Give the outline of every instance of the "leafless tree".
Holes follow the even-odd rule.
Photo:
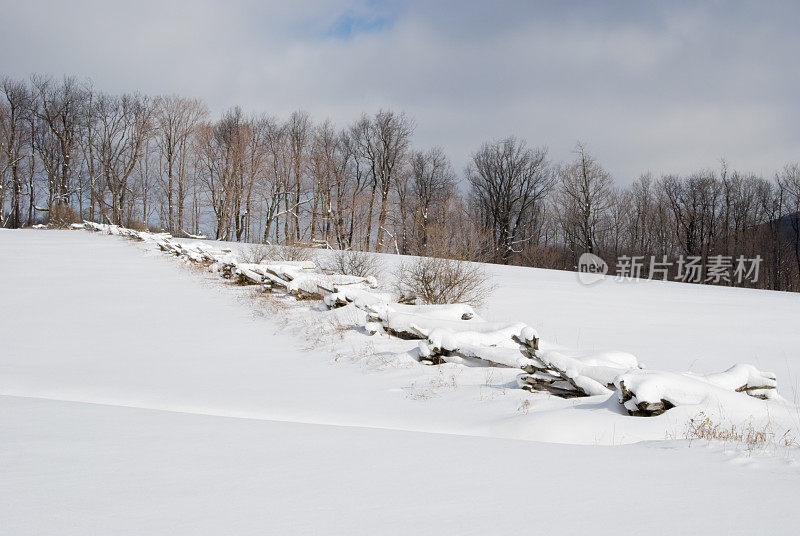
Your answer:
[[[6,176],[9,167],[7,157],[7,150],[4,150],[8,143],[8,112],[6,103],[0,101],[0,228],[5,227],[5,213],[6,215],[5,203],[7,184],[8,181]]]
[[[710,254],[718,220],[718,206],[720,202],[720,186],[712,172],[701,172],[690,176],[684,180],[676,176],[667,176],[663,178],[662,185],[673,216],[676,227],[676,236],[681,250],[684,254],[706,256]]]
[[[310,225],[312,241],[316,236],[317,225],[323,241],[328,244],[335,243],[338,248],[347,248],[352,245],[353,219],[355,201],[363,186],[363,181],[358,173],[357,157],[348,130],[338,131],[331,122],[327,121],[315,128],[310,163],[310,174],[313,184],[313,198],[312,217]]]
[[[755,230],[753,238],[759,246],[755,254],[763,255],[765,261],[764,288],[775,290],[791,289],[796,279],[790,275],[792,266],[787,261],[792,254],[788,251],[784,225],[784,198],[786,193],[780,182],[773,182],[762,180],[758,189],[758,201],[761,212],[766,223]]]
[[[60,82],[56,82],[49,78],[34,75],[32,83],[37,100],[36,112],[43,123],[39,140],[40,151],[46,153],[44,160],[48,172],[49,194],[49,207],[68,205],[74,192],[73,187],[74,158],[78,149],[82,106],[86,90],[74,78],[66,77]]]
[[[31,110],[31,95],[25,83],[4,77],[0,83],[0,89],[5,100],[4,112],[0,120],[0,148],[4,155],[4,162],[3,167],[7,169],[11,190],[11,205],[8,224],[11,228],[18,228],[22,226],[22,206],[23,186],[22,168],[23,162],[28,156],[26,152],[30,147],[28,142],[31,132],[26,128],[29,124],[27,118]],[[2,216],[0,216],[0,223],[2,223]],[[0,204],[0,213],[3,208]]]
[[[600,166],[582,143],[578,143],[575,150],[576,156],[574,161],[559,168],[558,173],[559,182],[555,199],[555,204],[561,229],[564,235],[565,242],[573,253],[596,252],[599,244],[598,237],[606,229],[608,213],[612,203],[612,180],[609,174]]]
[[[273,118],[264,116],[259,121],[259,128],[262,132],[265,155],[265,160],[263,173],[259,175],[257,183],[264,213],[264,221],[263,242],[269,241],[270,232],[274,230],[276,243],[280,242],[280,227],[279,220],[281,216],[285,216],[284,239],[288,239],[288,225],[290,214],[280,209],[286,205],[285,201],[290,192],[291,168],[291,159],[289,154],[288,133],[286,125]]]
[[[197,100],[171,95],[158,98],[155,103],[154,123],[155,127],[157,149],[162,159],[163,167],[162,188],[165,193],[167,208],[168,228],[173,234],[182,231],[184,227],[184,211],[186,199],[189,192],[188,182],[190,142],[197,126],[207,116],[207,110],[204,104]]]
[[[777,179],[778,186],[782,191],[783,211],[786,215],[785,218],[791,233],[791,239],[798,271],[800,274],[800,165],[796,163],[786,165],[778,174]]]
[[[84,191],[89,191],[88,210],[88,216],[90,220],[94,221],[98,214],[101,219],[105,214],[105,207],[103,203],[103,194],[104,186],[95,149],[97,145],[96,116],[96,93],[92,84],[87,84],[80,104],[81,108],[78,142],[81,162],[81,168],[79,180],[79,196],[81,210]]]
[[[291,235],[293,240],[297,241],[301,240],[301,222],[300,209],[302,205],[305,183],[305,175],[313,126],[308,114],[303,111],[294,111],[286,124],[289,146],[291,181],[291,195],[285,197],[285,204],[287,228],[287,236]]]
[[[498,141],[484,144],[472,157],[472,163],[467,170],[467,177],[471,187],[471,196],[477,215],[491,235],[494,261],[507,263],[513,254],[520,252],[520,245],[528,239],[522,235],[523,228],[530,223],[553,184],[553,177],[546,158],[546,150],[542,148],[529,148],[524,141],[511,137]]]
[[[217,123],[203,125],[199,128],[198,145],[203,164],[203,180],[216,220],[216,238],[228,240],[232,238],[241,239],[246,218],[246,192],[250,189],[249,180],[253,177],[245,172],[247,149],[252,139],[252,126],[244,117],[240,108],[236,107],[225,113]]]
[[[363,159],[371,180],[371,188],[366,235],[367,245],[372,233],[372,217],[377,194],[379,205],[375,247],[377,251],[383,251],[385,247],[386,222],[388,213],[389,195],[397,175],[406,161],[413,129],[413,122],[403,113],[399,114],[388,110],[379,110],[372,119],[364,115],[353,129],[359,152],[359,157]]]
[[[428,234],[431,223],[444,224],[449,205],[456,192],[456,177],[449,159],[441,147],[435,147],[424,152],[418,150],[411,155],[411,181],[410,185],[414,200],[414,229],[418,246],[418,252],[424,252],[428,241]]]
[[[97,136],[94,141],[94,149],[99,162],[101,175],[110,197],[110,205],[113,222],[119,224],[125,222],[128,196],[132,191],[129,184],[129,179],[142,156],[144,146],[151,131],[152,104],[149,98],[137,94],[117,96],[101,95],[97,98],[95,106]]]

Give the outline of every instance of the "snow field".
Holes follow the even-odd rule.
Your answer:
[[[365,312],[352,306],[329,310],[320,302],[264,293],[256,286],[237,286],[144,244],[80,231],[0,231],[0,264],[0,416],[1,534],[147,533],[151,534],[376,533],[500,533],[528,527],[548,532],[618,534],[621,529],[650,534],[700,533],[707,534],[792,533],[800,520],[796,511],[798,472],[794,448],[748,451],[740,445],[682,440],[688,421],[702,412],[720,420],[778,426],[797,421],[792,404],[760,400],[727,390],[746,370],[714,378],[737,403],[733,410],[708,403],[676,407],[655,418],[629,418],[614,394],[565,399],[518,389],[517,370],[449,363],[424,367],[414,358],[420,342],[364,333]],[[569,274],[491,266],[498,289],[479,317],[531,326],[544,338],[542,349],[567,356],[595,354],[594,366],[625,363],[629,351],[653,368],[717,372],[740,360],[777,373],[780,394],[792,401],[792,376],[773,364],[794,367],[787,354],[797,346],[797,332],[785,328],[798,320],[795,296],[738,290],[604,284],[582,290]],[[745,317],[752,327],[735,341],[730,333]],[[680,316],[687,320],[679,337],[672,327]],[[640,313],[620,320],[627,306]],[[663,306],[669,294],[681,305]],[[714,304],[715,315],[696,313]],[[599,298],[607,315],[596,315]],[[760,359],[745,359],[757,347]],[[580,325],[582,336],[566,335]]]

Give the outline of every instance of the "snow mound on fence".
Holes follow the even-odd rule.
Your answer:
[[[774,374],[760,371],[752,365],[738,364],[721,373],[702,376],[686,373],[641,370],[628,372],[617,377],[615,383],[619,400],[631,415],[657,415],[675,406],[706,405],[717,405],[725,407],[759,399],[775,399],[779,397],[776,392],[777,382]]]
[[[570,357],[555,351],[545,351],[538,357],[548,367],[562,371],[569,377],[576,381],[592,385],[593,394],[603,394],[609,391],[609,386],[613,387],[615,379],[620,375],[630,370],[640,368],[637,358],[631,354],[620,352],[612,352],[581,357]],[[595,383],[600,385],[595,387]]]
[[[357,308],[366,311],[372,308],[378,308],[382,305],[391,303],[397,299],[392,293],[372,290],[368,290],[358,286],[342,286],[334,285],[333,291],[323,296],[323,301],[326,306],[331,309],[346,306],[351,304]]]

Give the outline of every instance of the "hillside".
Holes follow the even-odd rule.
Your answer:
[[[326,311],[317,303],[264,298],[140,243],[83,231],[0,231],[0,338],[1,470],[0,515],[11,534],[112,532],[117,533],[265,533],[485,533],[530,526],[540,530],[610,534],[646,526],[654,533],[713,533],[788,532],[800,519],[793,507],[799,475],[795,448],[753,452],[740,445],[683,440],[688,420],[703,410],[716,417],[796,430],[797,359],[793,352],[800,342],[800,296],[794,294],[653,282],[580,284],[573,273],[488,265],[497,288],[480,314],[492,320],[525,322],[566,352],[626,351],[634,354],[651,369],[709,373],[743,361],[778,374],[778,391],[789,403],[746,398],[734,408],[675,408],[653,419],[628,417],[613,397],[567,400],[518,390],[513,369],[421,365],[408,356],[416,342],[368,335],[349,327],[348,310]],[[398,258],[384,256],[386,277]]]

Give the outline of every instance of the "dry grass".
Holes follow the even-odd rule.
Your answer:
[[[692,441],[696,440],[715,441],[743,445],[748,452],[760,451],[770,448],[788,448],[800,446],[796,437],[788,430],[782,433],[776,433],[770,422],[758,428],[749,422],[741,426],[733,424],[725,425],[715,421],[701,411],[697,416],[691,418],[684,433],[684,438]]]
[[[262,291],[260,288],[254,288],[248,292],[245,296],[250,303],[256,316],[268,318],[284,326],[288,323],[287,316],[287,310],[290,306],[284,298],[272,293]]]
[[[479,386],[479,390],[478,401],[490,401],[505,397],[509,392],[505,385],[496,383],[495,381],[496,367],[491,366],[486,368],[484,375],[484,383]]]
[[[404,388],[405,393],[407,398],[414,400],[423,401],[439,397],[442,390],[454,390],[458,388],[457,376],[451,373],[448,378],[440,368],[438,375],[425,382],[420,383],[416,382],[412,382],[408,387]]]
[[[337,343],[343,341],[347,332],[350,328],[336,315],[331,315],[321,316],[313,315],[310,320],[303,321],[303,326],[306,339],[306,344],[304,350],[309,351],[320,348],[328,344],[335,350]]]
[[[390,354],[379,352],[376,349],[374,344],[371,342],[358,348],[354,347],[354,351],[350,357],[353,362],[359,363],[363,371],[377,371],[384,370],[395,367],[395,363]]]
[[[191,272],[196,273],[204,273],[208,272],[208,265],[203,263],[192,261],[187,259],[183,262],[180,262],[178,265]]]
[[[432,304],[467,303],[478,307],[494,289],[489,276],[481,265],[458,260],[428,257],[420,257],[415,259],[401,263],[395,272],[397,290],[404,296],[415,296],[425,303]]]

